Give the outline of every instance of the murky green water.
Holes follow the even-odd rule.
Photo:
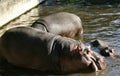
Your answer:
[[[53,6],[41,8],[39,10],[36,8],[33,9],[27,13],[26,13],[15,20],[6,25],[7,26],[0,30],[0,34],[1,33],[6,30],[12,26],[17,26],[21,25],[23,26],[27,26],[31,25],[34,21],[40,17],[43,17],[49,14],[56,13],[54,12],[59,12],[61,11],[74,13],[78,15],[82,20],[84,29],[84,42],[89,42],[89,41],[97,38],[110,42],[110,43],[115,49],[116,50],[115,53],[116,54],[114,58],[110,58],[108,57],[104,59],[106,59],[107,67],[105,70],[95,73],[90,73],[84,74],[86,73],[80,73],[68,75],[66,76],[119,76],[120,74],[120,50],[119,52],[120,46],[120,8],[118,7],[109,5],[105,6],[93,6],[77,7],[69,5],[65,5],[67,6]],[[39,76],[39,74],[35,73],[30,74],[31,70],[30,72],[22,71],[21,73],[21,69],[19,72],[15,73],[13,69],[12,73],[13,72],[12,75],[21,76]],[[12,74],[11,73],[3,70],[0,70],[1,71],[3,71],[3,73],[3,74],[8,75]],[[39,12],[39,14],[37,13]],[[9,70],[11,70],[10,68]]]

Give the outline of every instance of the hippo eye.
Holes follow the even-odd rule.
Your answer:
[[[108,49],[108,47],[105,47],[105,49]]]
[[[112,50],[110,50],[108,51],[112,53]]]

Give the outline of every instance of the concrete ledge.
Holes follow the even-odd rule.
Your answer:
[[[12,20],[17,17],[24,13],[32,8],[36,6],[41,2],[44,0],[0,0],[0,27]]]

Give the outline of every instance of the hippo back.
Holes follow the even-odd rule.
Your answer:
[[[41,22],[45,25],[46,25],[46,26],[48,30],[48,32],[61,35],[62,36],[71,37],[71,38],[80,36],[83,32],[82,24],[81,19],[76,15],[71,13],[63,12],[59,12],[61,13],[57,13],[46,16],[41,19],[40,19],[35,22],[36,24],[31,25],[34,26],[32,25],[37,26],[40,24],[36,22],[42,21]],[[34,28],[38,28],[38,29],[40,28],[36,27]]]

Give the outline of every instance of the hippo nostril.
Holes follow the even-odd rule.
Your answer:
[[[110,49],[107,47],[105,47],[105,49]]]
[[[113,50],[109,50],[110,53],[113,53]]]

